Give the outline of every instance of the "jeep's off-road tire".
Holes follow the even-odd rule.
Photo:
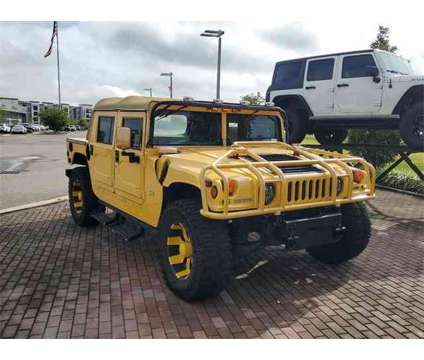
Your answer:
[[[290,144],[295,143],[301,143],[305,137],[307,130],[307,123],[306,119],[299,110],[292,108],[288,107],[284,109],[286,114],[286,118],[284,123],[286,134],[286,142]]]
[[[343,142],[346,138],[348,134],[348,130],[346,129],[334,129],[322,128],[314,131],[314,134],[317,141],[322,145],[339,145],[343,143]]]
[[[404,111],[401,116],[400,129],[400,134],[403,140],[411,149],[418,150],[424,150],[424,99],[423,101],[415,103]]]
[[[99,210],[104,207],[98,203],[97,199],[92,190],[89,173],[87,167],[77,167],[72,170],[70,174],[68,184],[69,204],[72,216],[75,222],[80,226],[88,226],[98,224],[97,220],[91,217],[91,212],[95,210]]]
[[[162,269],[165,280],[170,289],[180,297],[186,300],[198,300],[215,296],[225,288],[231,276],[232,264],[232,258],[230,240],[226,222],[210,220],[200,215],[200,204],[198,200],[192,199],[183,199],[171,203],[165,210],[162,216],[159,231],[159,241]]]
[[[321,246],[308,248],[307,251],[310,255],[324,263],[329,264],[339,264],[347,261],[359,255],[367,246],[369,242],[371,231],[371,226],[367,210],[365,205],[361,203],[341,205],[342,219],[342,223],[346,228],[341,238],[338,242]]]

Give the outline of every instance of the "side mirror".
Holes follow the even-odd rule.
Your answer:
[[[377,83],[378,83],[382,80],[381,79],[379,75],[379,71],[377,67],[375,66],[367,66],[367,75],[371,77],[373,77],[373,81]]]
[[[116,147],[122,150],[125,150],[131,148],[131,129],[127,127],[118,127],[117,132]]]

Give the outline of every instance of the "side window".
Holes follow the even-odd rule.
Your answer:
[[[372,55],[367,54],[365,55],[348,56],[343,58],[342,74],[342,78],[349,78],[366,77],[370,76],[369,73],[370,67],[375,67],[376,65]]]
[[[143,120],[140,118],[133,118],[125,117],[124,119],[123,117],[123,122],[122,126],[127,127],[131,129],[131,147],[134,148],[140,148],[141,141],[143,128]]]
[[[334,58],[329,58],[331,59],[326,59],[310,61],[308,65],[307,77],[307,81],[314,81],[331,80],[333,76],[334,62]]]
[[[112,144],[113,137],[114,117],[110,116],[99,116],[98,121],[97,142],[99,143],[108,144]]]
[[[305,69],[305,60],[300,61],[294,61],[285,63],[277,64],[275,71],[274,79],[273,84],[276,89],[294,89],[303,87],[303,81]]]

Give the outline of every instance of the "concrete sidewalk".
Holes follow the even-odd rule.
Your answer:
[[[424,338],[424,200],[409,196],[378,190],[378,199],[372,202],[370,208],[373,224],[372,240],[367,250],[355,260],[341,266],[331,267],[319,263],[302,251],[287,253],[275,248],[266,249],[260,256],[263,265],[241,279],[233,279],[228,289],[217,298],[202,302],[187,303],[179,299],[168,290],[162,280],[151,239],[126,243],[102,226],[86,229],[80,228],[73,223],[66,203],[25,210],[0,216],[0,337],[7,338],[225,338]]]

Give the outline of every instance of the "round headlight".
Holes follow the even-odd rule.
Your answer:
[[[218,195],[218,189],[216,185],[215,185],[213,186],[212,186],[210,191],[211,195],[212,198],[215,199],[216,199],[216,198]]]
[[[275,188],[273,183],[266,183],[265,186],[265,205],[269,205],[273,200],[275,195]]]
[[[338,177],[337,180],[337,195],[338,195],[342,192],[343,188],[343,179],[340,177]]]

